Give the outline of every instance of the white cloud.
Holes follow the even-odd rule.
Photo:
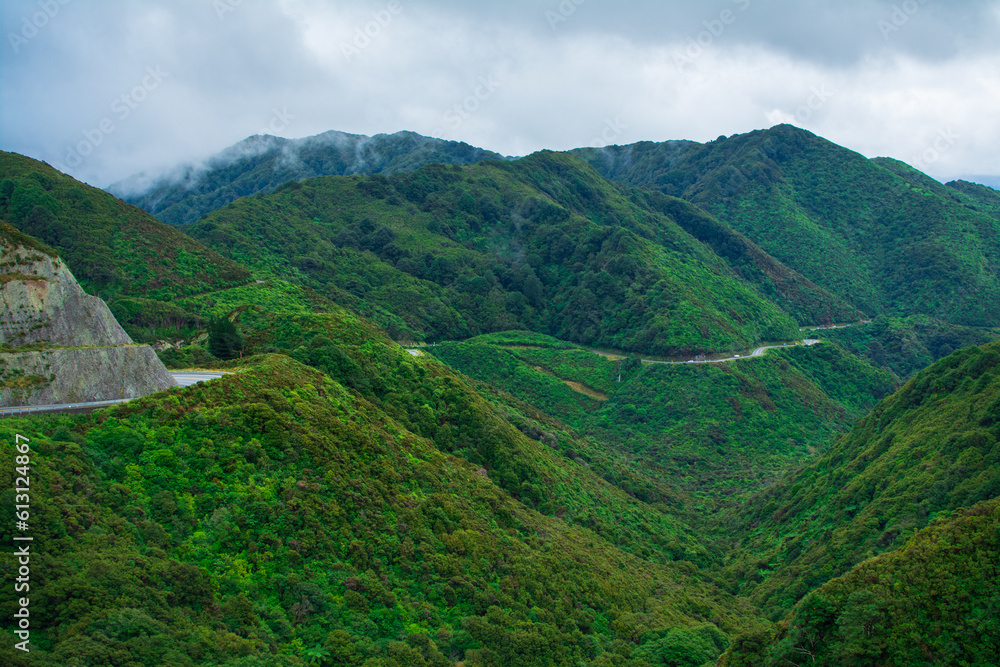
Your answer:
[[[1000,172],[1000,130],[990,120],[1000,108],[1000,2],[925,3],[884,39],[877,22],[892,17],[892,3],[869,0],[838,4],[836,12],[813,3],[763,5],[755,0],[712,0],[700,3],[583,2],[552,30],[544,12],[558,10],[559,3],[510,2],[502,5],[407,0],[333,3],[305,0],[254,3],[229,1],[222,15],[210,0],[132,3],[121,0],[70,3],[16,53],[10,48],[0,63],[1,147],[60,164],[107,118],[116,125],[71,173],[101,186],[142,169],[205,157],[269,125],[276,113],[291,118],[275,126],[284,137],[306,136],[332,129],[368,134],[406,129],[456,139],[511,155],[592,144],[675,139],[705,140],[788,121],[869,156],[887,155],[907,161],[933,156],[923,167],[935,177]],[[170,73],[120,120],[111,109],[112,102],[141,84],[149,66]],[[0,10],[4,34],[17,30],[37,2],[5,2]],[[941,131],[954,139],[943,152],[942,148]]]

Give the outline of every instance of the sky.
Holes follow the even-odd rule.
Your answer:
[[[1000,0],[696,0],[684,2],[665,0],[374,0],[4,0],[0,5],[0,148],[46,161],[81,180],[102,187],[141,171],[153,174],[184,162],[201,160],[255,133],[298,138],[332,130],[368,135],[409,130],[519,156],[538,150],[678,139],[703,141],[789,122],[869,157],[888,156],[902,160],[943,181],[966,176],[1000,187]]]

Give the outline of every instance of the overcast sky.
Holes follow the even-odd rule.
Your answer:
[[[963,176],[1000,175],[1000,0],[769,0],[705,0],[684,2],[641,0],[375,0],[3,0],[0,7],[4,40],[0,52],[0,147],[44,160],[91,184],[104,186],[141,170],[152,171],[208,156],[254,133],[300,138],[332,129],[368,135],[406,130],[465,142],[506,154],[648,140],[688,139],[700,141],[790,122],[866,155],[897,157],[942,180]]]

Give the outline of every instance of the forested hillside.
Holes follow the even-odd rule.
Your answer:
[[[524,434],[450,372],[429,359],[415,359],[344,313],[321,341],[322,321],[310,322],[306,352],[343,382],[364,387],[364,394],[284,356],[257,357],[233,368],[237,374],[206,385],[172,390],[89,416],[4,421],[3,453],[11,458],[14,431],[33,439],[36,485],[35,543],[47,545],[32,608],[38,641],[29,664],[248,664],[241,656],[262,656],[266,664],[297,664],[312,655],[343,665],[381,657],[388,664],[575,664],[582,660],[619,661],[631,654],[655,656],[663,636],[682,637],[700,663],[729,645],[725,635],[756,626],[752,614],[697,569],[713,559],[670,520]],[[273,651],[290,656],[285,663],[267,657]],[[424,401],[419,410],[405,408],[413,400]]]
[[[243,266],[225,258],[139,209],[116,199],[102,190],[85,185],[43,163],[14,153],[0,152],[0,218],[58,250],[85,290],[98,293],[106,299],[121,294],[167,301],[179,295],[210,291],[249,282],[251,273]]]
[[[154,344],[169,367],[223,369],[225,377],[82,414],[2,418],[0,456],[14,462],[15,434],[31,438],[31,653],[0,647],[3,665],[276,667],[541,666],[625,667],[799,664],[984,664],[1000,641],[996,587],[1000,347],[992,303],[997,276],[995,191],[960,182],[942,186],[899,162],[865,159],[799,130],[780,128],[714,142],[645,144],[577,154],[543,152],[518,160],[489,160],[407,134],[390,141],[400,153],[333,158],[307,141],[299,154],[356,175],[286,174],[286,149],[265,139],[187,181],[193,198],[172,200],[171,216],[222,206],[178,229],[21,155],[1,155],[0,216],[57,250],[90,291],[98,291],[134,339]],[[0,468],[0,508],[17,510],[13,466]],[[19,601],[0,595],[7,633]],[[12,545],[13,523],[0,524],[0,541]],[[257,194],[230,201],[236,184]],[[424,159],[476,164],[421,164]]]
[[[400,132],[390,135],[381,134],[373,137],[332,131],[301,139],[289,139],[268,135],[252,136],[208,159],[205,163],[179,166],[164,175],[151,179],[141,174],[109,186],[109,191],[138,206],[165,222],[176,225],[190,223],[240,197],[270,192],[289,181],[298,181],[322,175],[387,174],[412,170],[424,164],[469,164],[485,159],[501,159],[500,155],[459,142],[436,139],[409,132]]]
[[[960,199],[964,201],[966,205],[980,211],[991,214],[995,218],[1000,219],[1000,194],[997,190],[983,185],[962,180],[958,180],[945,184],[950,188],[958,193]]]
[[[686,517],[707,537],[718,509],[744,500],[749,494],[772,483],[790,467],[809,460],[895,388],[893,379],[832,345],[771,351],[762,359],[714,364],[671,364],[640,363],[638,358],[610,358],[543,336],[511,332],[434,346],[427,351],[464,373],[498,387],[563,420],[591,438],[616,448],[636,471],[655,471],[655,476],[683,494]],[[590,464],[601,471],[600,462]]]
[[[996,216],[996,192],[980,185],[947,187],[895,160],[871,160],[798,128],[781,124],[773,128],[720,139],[704,144],[667,142],[574,151],[611,179],[690,200],[748,237],[767,252],[815,283],[871,315],[907,316],[925,314],[956,324],[993,327],[1000,323],[1000,255],[1000,222]]]
[[[865,561],[843,576],[833,580],[808,595],[796,607],[790,619],[772,628],[740,637],[718,663],[719,667],[775,667],[799,660],[822,667],[855,664],[876,664],[897,667],[926,664],[943,665],[991,665],[1000,653],[1000,597],[996,590],[1000,552],[1000,501],[994,498],[938,519],[909,539],[900,549]]]
[[[214,214],[272,230],[241,241],[248,246],[264,239],[276,244],[278,258],[231,255],[257,270],[264,265],[372,318],[400,339],[455,339],[519,326],[583,343],[666,353],[736,348],[754,337],[730,318],[714,315],[701,325],[711,333],[694,337],[663,322],[623,322],[599,303],[610,299],[636,306],[635,287],[654,294],[658,276],[650,282],[605,259],[607,238],[596,238],[532,205],[538,200],[607,227],[618,224],[643,237],[644,227],[629,227],[630,222],[664,216],[710,251],[709,271],[720,258],[731,275],[802,324],[825,324],[877,317],[883,337],[868,336],[862,345],[840,340],[854,352],[904,378],[959,346],[996,340],[998,320],[990,304],[1000,301],[1000,196],[993,189],[962,181],[943,185],[897,160],[866,158],[789,125],[703,143],[674,141],[571,151],[611,180],[639,188],[614,191],[573,164],[543,154],[512,161],[506,171],[491,165],[443,178],[440,167],[409,174],[425,163],[466,164],[499,157],[471,147],[405,133],[370,138],[333,132],[300,140],[252,137],[212,159],[204,169],[188,167],[128,198],[176,224],[192,222],[241,196],[270,192],[285,184],[285,201],[265,197],[265,207]],[[580,314],[567,312],[540,267],[569,261],[610,280],[577,279],[570,297],[617,331],[637,329],[636,335],[607,336]],[[295,182],[320,174],[380,174],[366,185],[364,202],[330,181],[308,182],[306,192],[333,188],[326,199],[353,203],[335,210],[295,196]],[[771,319],[715,283],[709,289],[745,303],[730,309],[739,318]],[[644,252],[614,238],[615,251],[648,265]],[[242,240],[230,232],[216,237],[213,247],[224,254]],[[395,238],[401,224],[426,229],[431,235]],[[667,303],[671,319],[693,320],[693,312]],[[561,311],[557,319],[537,308],[540,298]],[[943,334],[924,339],[926,317]],[[692,294],[694,311],[706,312],[705,298]],[[557,254],[567,242],[578,251],[564,257]],[[380,258],[359,257],[352,250],[370,250]],[[456,246],[488,256],[471,258]],[[473,279],[484,278],[488,284],[470,288]],[[895,322],[919,316],[919,325]],[[899,344],[901,327],[911,342]],[[668,280],[669,291],[686,290]],[[213,245],[202,230],[191,232]],[[521,229],[524,222],[544,229]],[[543,235],[558,227],[559,237]],[[288,247],[293,236],[301,248]],[[649,240],[664,243],[662,233]]]
[[[375,320],[395,338],[417,340],[462,339],[477,334],[523,327],[581,343],[662,354],[679,354],[750,348],[759,341],[796,338],[796,322],[751,282],[741,280],[735,270],[666,213],[643,206],[573,157],[544,152],[515,162],[488,162],[462,168],[433,165],[389,178],[327,177],[289,185],[271,195],[242,199],[185,229],[198,240],[261,273],[289,277]],[[818,290],[816,309],[835,309],[841,306]],[[680,203],[678,217],[693,214]]]
[[[741,591],[751,596],[774,621],[780,619],[788,608],[810,590],[876,554],[902,546],[906,539],[936,516],[1000,496],[1000,343],[962,349],[916,375],[897,393],[881,403],[817,461],[763,492],[733,514],[730,529],[738,538],[733,575]]]

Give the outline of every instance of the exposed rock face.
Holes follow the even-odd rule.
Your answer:
[[[76,403],[135,398],[171,387],[177,384],[149,345],[124,345],[120,346],[56,349],[0,355],[0,407]]]
[[[129,344],[133,342],[115,319],[106,305],[100,298],[86,294],[59,258],[46,255],[34,249],[4,244],[0,260],[0,280],[4,281],[0,290],[0,344],[19,346],[41,343],[47,343],[68,346]]]
[[[134,344],[102,300],[83,291],[69,270],[53,252],[5,224],[0,223],[0,343],[7,351],[0,351],[0,407],[109,400],[137,397],[175,386],[174,380],[149,346]]]

